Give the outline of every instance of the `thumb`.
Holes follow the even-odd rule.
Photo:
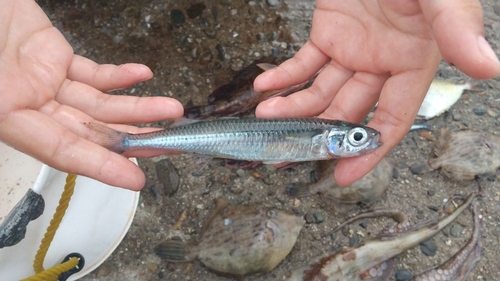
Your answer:
[[[454,65],[464,73],[476,79],[490,79],[500,74],[500,63],[495,53],[485,39],[483,23],[483,12],[480,2],[476,0],[431,1],[421,0],[419,2],[424,15],[428,22],[432,24],[433,31],[435,39],[444,60],[449,63]]]

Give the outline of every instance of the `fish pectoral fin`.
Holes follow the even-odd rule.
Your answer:
[[[277,65],[268,63],[260,63],[256,64],[258,67],[265,71],[272,69],[277,67]]]

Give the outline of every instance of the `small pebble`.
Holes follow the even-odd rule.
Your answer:
[[[239,177],[244,177],[246,176],[246,172],[242,169],[238,169],[237,168],[236,173]]]
[[[394,275],[396,281],[408,281],[412,279],[413,278],[413,274],[409,271],[405,270],[398,270],[397,272],[396,270],[395,277]]]
[[[452,117],[454,121],[460,121],[462,117],[462,116],[461,114],[457,112],[453,112]]]
[[[279,0],[267,0],[268,5],[272,7],[279,5]]]
[[[450,235],[454,237],[460,237],[464,229],[464,227],[458,224],[453,224],[450,229]]]
[[[314,222],[317,224],[319,224],[325,221],[324,215],[321,213],[315,213],[313,214],[314,220]]]
[[[308,213],[307,213],[304,218],[306,221],[306,223],[310,224],[315,222],[315,220],[312,214]]]
[[[420,249],[425,255],[430,256],[435,256],[437,248],[437,247],[433,239],[429,239],[429,240],[423,242],[419,245],[420,247]]]
[[[174,26],[179,27],[183,25],[185,21],[185,17],[182,11],[177,9],[173,9],[172,11],[171,9],[171,18],[174,25]]]
[[[482,116],[485,115],[486,111],[486,108],[482,106],[481,106],[477,108],[475,108],[472,110],[474,114],[478,116]]]
[[[398,179],[399,177],[399,173],[398,169],[394,168],[392,171],[392,176],[394,179]]]
[[[494,110],[491,109],[488,109],[487,112],[487,114],[491,117],[496,117],[498,116],[498,112],[497,114]]]
[[[278,38],[278,34],[277,32],[273,32],[269,34],[268,35],[267,37],[269,41],[273,41],[277,39]]]
[[[434,139],[434,138],[429,132],[423,131],[419,133],[420,136],[430,141],[433,141]]]
[[[197,17],[201,15],[204,10],[206,9],[206,5],[202,2],[200,2],[192,5],[188,8],[187,8],[186,12],[189,18],[192,19]]]
[[[252,176],[256,179],[260,179],[262,176],[259,172],[255,171],[253,173],[252,171]]]
[[[409,168],[410,172],[417,175],[429,171],[429,165],[424,161],[420,161],[412,164]]]
[[[433,190],[428,190],[427,193],[428,196],[434,196],[435,195],[435,191]]]
[[[225,47],[220,44],[218,44],[215,46],[217,53],[217,57],[219,60],[223,60],[224,58],[225,53],[226,55],[226,51]]]
[[[272,52],[273,57],[277,57],[275,58],[279,57],[280,53],[279,49],[275,47],[273,47],[271,51],[272,51]]]
[[[349,247],[353,247],[359,244],[361,240],[358,234],[356,233],[355,233],[350,237],[349,242]]]

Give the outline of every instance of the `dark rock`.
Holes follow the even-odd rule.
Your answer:
[[[206,6],[204,3],[200,2],[198,3],[196,3],[187,8],[186,12],[189,18],[192,19],[197,17],[201,15],[206,8]]]
[[[182,11],[178,9],[175,9],[171,10],[171,18],[174,26],[179,27],[183,25],[185,21],[185,17]]]
[[[216,48],[217,54],[217,58],[220,60],[224,60],[224,57],[226,53],[226,51],[225,47],[220,44],[217,44],[215,48]]]
[[[477,108],[475,108],[472,110],[475,115],[480,116],[484,116],[487,111],[485,107],[481,106]]]
[[[315,220],[312,214],[308,213],[304,216],[304,218],[306,221],[306,223],[310,224],[315,222]]]
[[[325,221],[324,215],[321,213],[315,213],[313,214],[314,220],[314,222],[318,224],[319,224]]]
[[[165,159],[158,161],[155,165],[155,169],[158,181],[163,185],[164,192],[166,196],[173,196],[177,191],[180,184],[180,177],[178,173],[177,168],[171,163],[169,159]]]
[[[260,32],[256,34],[256,37],[257,41],[263,41],[265,37],[266,36],[262,33]]]
[[[275,47],[273,47],[271,51],[272,51],[272,52],[273,57],[277,57],[275,58],[279,57],[280,53],[279,49]]]
[[[269,34],[268,35],[267,37],[269,41],[274,41],[278,38],[278,34],[277,32],[273,32]]]
[[[398,179],[399,177],[399,170],[395,168],[392,170],[392,175],[393,179]]]
[[[433,190],[428,190],[427,193],[428,196],[434,196],[435,195],[435,191]]]
[[[413,274],[410,272],[406,270],[397,270],[394,276],[396,281],[408,281],[412,279],[413,278]]]
[[[425,255],[430,256],[435,256],[437,248],[437,247],[433,239],[429,239],[429,240],[423,242],[419,245],[420,247],[420,249]]]
[[[427,162],[423,161],[418,161],[420,162],[413,163],[409,168],[410,172],[413,174],[422,174],[429,171],[430,169],[430,168]]]

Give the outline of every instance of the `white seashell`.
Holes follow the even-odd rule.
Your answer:
[[[428,119],[438,116],[449,109],[452,105],[456,103],[462,94],[464,90],[469,90],[473,87],[471,82],[467,82],[463,84],[456,84],[450,81],[439,79],[434,79],[431,84],[428,91],[426,96],[419,110],[417,115],[423,118]]]

